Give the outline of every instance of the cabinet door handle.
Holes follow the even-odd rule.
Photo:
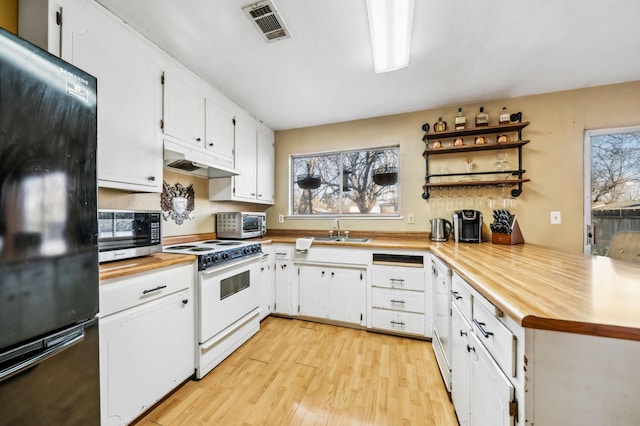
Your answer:
[[[393,320],[392,320],[389,322],[393,325],[398,325],[403,326],[406,324],[403,322],[397,322]]]
[[[215,146],[214,145],[211,141],[208,145],[211,147]]]
[[[461,330],[460,331],[460,335],[461,337],[469,335],[468,334],[468,333]]]
[[[325,271],[321,271],[321,276],[324,276],[325,275]]]
[[[147,179],[148,181],[152,181],[152,182],[156,180],[156,177],[154,176],[148,176]]]
[[[451,290],[451,294],[454,299],[457,300],[462,299],[462,295],[461,297],[458,292]]]
[[[196,137],[195,140],[199,142],[201,141],[201,138],[200,137]]]
[[[390,303],[394,304],[396,303],[401,304],[405,304],[406,302],[402,300],[392,300],[394,299],[390,300]]]
[[[467,351],[470,352],[472,351],[475,352],[475,347],[471,347],[470,345],[467,345]]]
[[[188,299],[183,299],[182,302],[184,305],[188,304]]]
[[[153,292],[158,291],[167,287],[166,285],[160,285],[155,288],[151,289],[147,289],[143,290],[143,294],[148,294]]]
[[[482,322],[480,322],[475,319],[474,318],[474,322],[482,334],[485,338],[488,338],[493,335],[493,333],[485,330],[484,327],[486,324]]]

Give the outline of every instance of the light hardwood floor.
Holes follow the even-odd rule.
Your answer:
[[[310,322],[268,316],[261,325],[261,330],[202,380],[187,382],[137,422],[137,426],[178,425],[457,425],[455,414],[445,389],[429,342]]]

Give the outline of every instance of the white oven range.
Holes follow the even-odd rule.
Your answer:
[[[243,241],[225,240],[211,240],[163,247],[163,252],[197,255],[198,267],[195,292],[196,306],[196,328],[197,332],[196,353],[196,379],[201,379],[253,335],[259,331],[260,322],[259,295],[259,286],[255,281],[259,275],[259,264],[262,253],[261,244]]]

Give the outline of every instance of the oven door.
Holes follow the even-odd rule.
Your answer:
[[[199,302],[199,343],[205,342],[237,321],[259,306],[259,292],[257,280],[259,275],[259,263],[260,255],[250,257],[218,267],[211,268],[200,272],[200,293]]]

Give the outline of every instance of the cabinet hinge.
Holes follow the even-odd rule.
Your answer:
[[[517,400],[513,399],[509,404],[509,415],[514,417],[514,423],[517,424],[518,422],[518,404]]]
[[[62,24],[62,12],[60,11],[56,11],[56,24],[59,26],[63,25]]]
[[[364,320],[363,319],[363,315],[361,312],[360,317],[360,321]]]
[[[232,190],[233,195],[235,195],[236,191],[235,186]]]
[[[161,79],[161,84],[164,85],[165,83],[165,75],[163,72],[161,75],[160,81]]]
[[[160,121],[160,126],[161,130],[164,130],[164,121],[162,118]]]
[[[298,268],[297,273],[299,276],[300,274],[300,268]]]
[[[233,125],[235,126],[236,124],[236,120],[234,117],[232,120]]]

